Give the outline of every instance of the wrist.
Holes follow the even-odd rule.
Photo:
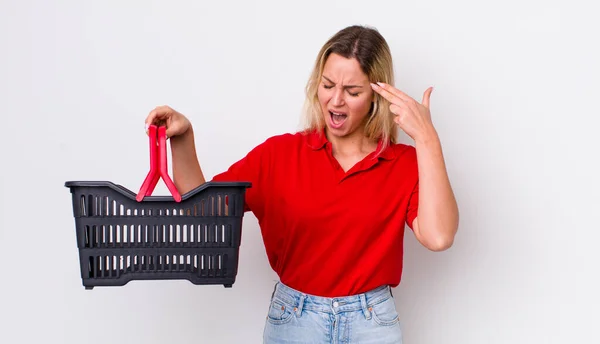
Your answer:
[[[186,142],[190,141],[194,142],[194,135],[193,130],[191,124],[188,129],[182,133],[178,135],[174,136],[170,138],[172,144],[178,145],[183,144],[184,146]]]
[[[435,129],[433,128],[429,128],[428,130],[422,133],[422,134],[415,138],[415,144],[423,146],[424,145],[428,146],[431,145],[438,145],[440,142],[439,137]]]

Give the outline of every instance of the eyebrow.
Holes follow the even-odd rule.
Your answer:
[[[356,85],[347,85],[343,87],[346,89],[353,88],[361,88],[364,86]],[[335,84],[335,82],[334,82],[325,76],[323,76],[325,75],[321,76],[329,82],[333,84]]]

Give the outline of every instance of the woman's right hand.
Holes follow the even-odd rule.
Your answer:
[[[169,138],[183,134],[188,131],[191,126],[190,121],[182,114],[168,106],[159,106],[150,112],[145,121],[145,127],[147,133],[149,125],[166,126],[166,136]]]

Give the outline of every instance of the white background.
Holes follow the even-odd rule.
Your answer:
[[[461,223],[454,247],[442,253],[431,253],[419,245],[411,234],[407,235],[404,282],[394,290],[407,344],[453,343],[599,343],[598,246],[600,223],[598,148],[599,47],[597,34],[600,29],[591,1],[295,1],[4,1],[0,2],[0,104],[3,143],[0,182],[0,343],[260,343],[270,295],[276,278],[268,266],[256,220],[251,213],[245,215],[238,280],[231,290],[218,286],[195,286],[186,281],[132,282],[124,287],[84,290],[81,283],[69,189],[63,187],[66,180],[110,180],[137,191],[148,170],[147,139],[143,130],[143,118],[157,105],[167,104],[188,115],[195,127],[199,159],[208,178],[223,170],[268,136],[298,130],[303,89],[320,46],[339,29],[355,23],[376,26],[392,47],[399,88],[420,100],[424,89],[433,84],[432,105],[433,120],[441,137],[451,179],[460,206]],[[162,181],[154,194],[168,194]]]

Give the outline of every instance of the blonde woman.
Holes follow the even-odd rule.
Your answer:
[[[400,283],[403,263],[403,242],[405,223],[409,226],[419,242],[432,251],[443,251],[452,245],[458,225],[458,209],[447,174],[439,138],[431,121],[429,103],[432,88],[427,89],[420,103],[394,87],[392,58],[387,43],[376,29],[353,25],[340,31],[328,40],[319,53],[306,89],[306,128],[299,132],[273,136],[254,148],[226,171],[214,176],[213,181],[248,181],[253,184],[246,194],[246,211],[252,211],[258,219],[270,265],[279,276],[266,316],[264,343],[402,343],[402,333],[391,289]],[[162,122],[167,124],[167,134],[171,139],[174,181],[182,194],[206,182],[195,152],[193,128],[186,116],[164,105],[151,111],[146,120],[147,125]],[[414,146],[397,143],[398,127],[414,140]]]

